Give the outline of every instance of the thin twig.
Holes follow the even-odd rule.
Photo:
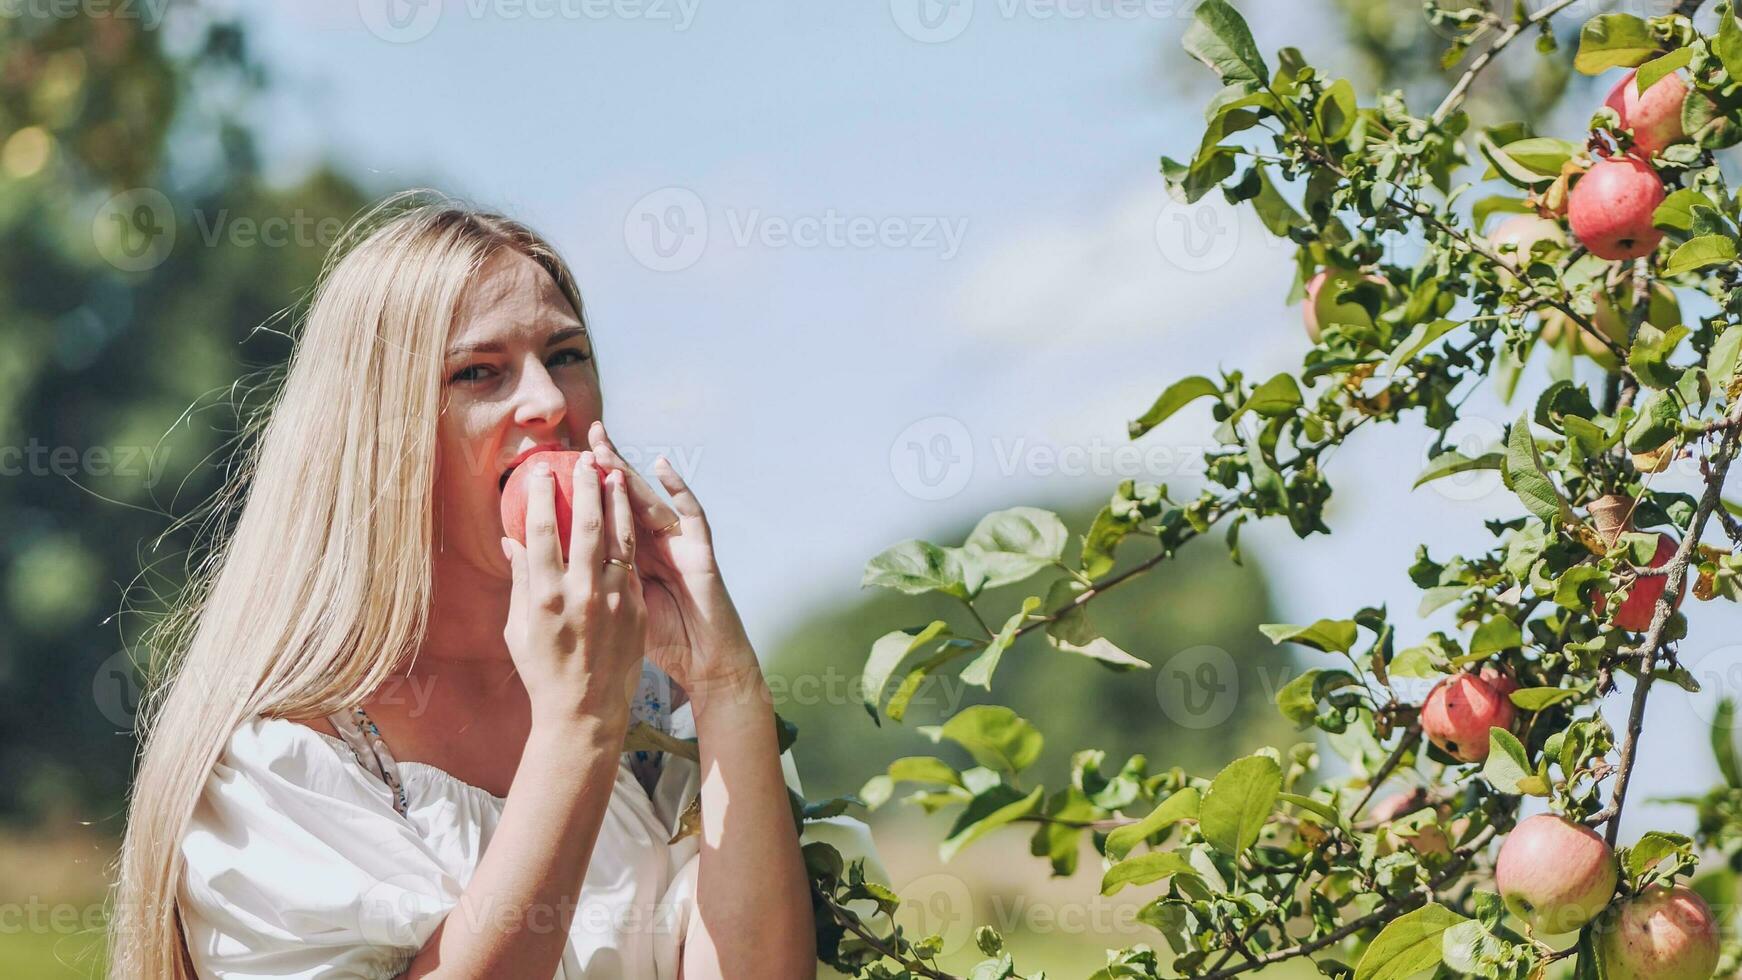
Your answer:
[[[1449,91],[1431,117],[1434,124],[1441,124],[1460,103],[1478,74],[1488,66],[1496,55],[1514,41],[1524,30],[1538,25],[1572,4],[1576,0],[1557,0],[1522,21],[1510,25],[1492,44],[1473,60],[1470,65]]]

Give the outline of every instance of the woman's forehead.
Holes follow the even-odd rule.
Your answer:
[[[454,344],[511,338],[522,334],[536,340],[560,327],[578,325],[579,321],[557,283],[542,266],[521,252],[511,249],[502,249],[489,259],[463,292],[450,335]]]

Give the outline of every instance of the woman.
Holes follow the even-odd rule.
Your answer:
[[[518,223],[451,204],[394,200],[369,215],[333,250],[265,430],[244,461],[245,500],[231,535],[150,644],[177,654],[141,714],[144,737],[119,869],[111,955],[112,975],[133,980],[258,977],[689,977],[814,977],[814,925],[798,833],[793,826],[768,689],[715,562],[707,520],[694,495],[663,458],[654,467],[670,505],[622,460],[602,425],[602,391],[578,291],[568,268],[545,241]],[[530,472],[526,544],[503,537],[498,508],[507,471],[536,448],[580,448],[566,561],[555,529],[552,473]],[[633,718],[699,739],[699,764],[668,755],[653,772],[623,751]],[[699,797],[699,833],[686,833],[686,804]],[[667,677],[684,703],[674,711],[661,692]]]

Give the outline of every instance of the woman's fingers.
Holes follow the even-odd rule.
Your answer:
[[[589,428],[588,439],[603,465],[622,471],[628,479],[629,498],[636,517],[649,529],[667,525],[677,516],[672,510],[658,495],[649,483],[624,460],[611,442],[602,422],[596,420]]]
[[[633,565],[635,554],[634,518],[629,499],[625,478],[622,470],[611,470],[605,482],[605,519],[606,559],[613,559]],[[632,579],[637,577],[632,571],[613,564],[610,568]]]
[[[560,576],[563,568],[562,555],[555,513],[555,480],[546,462],[536,462],[527,486],[526,539],[526,557],[529,564],[529,582],[534,585]]]
[[[702,501],[696,500],[693,492],[667,458],[661,457],[653,461],[653,475],[657,475],[660,486],[665,486],[665,493],[671,494],[672,507],[678,508],[679,527],[687,534],[694,534],[706,543],[710,540],[707,525],[707,513],[702,512]]]
[[[511,585],[510,606],[507,619],[508,624],[518,623],[522,615],[521,611],[527,590],[527,565],[524,548],[512,538],[504,536],[500,539],[511,570]]]
[[[573,478],[573,493],[569,556],[570,567],[581,569],[583,580],[590,581],[597,573],[600,563],[605,555],[602,533],[604,525],[604,506],[602,500],[602,490],[592,453],[583,451],[576,462]]]

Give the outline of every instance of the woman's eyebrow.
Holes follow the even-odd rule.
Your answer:
[[[446,352],[448,357],[464,354],[479,353],[502,353],[506,350],[501,343],[493,341],[484,341],[475,343],[455,345]],[[566,340],[586,335],[585,327],[573,326],[554,331],[545,341],[544,347],[548,349]]]

